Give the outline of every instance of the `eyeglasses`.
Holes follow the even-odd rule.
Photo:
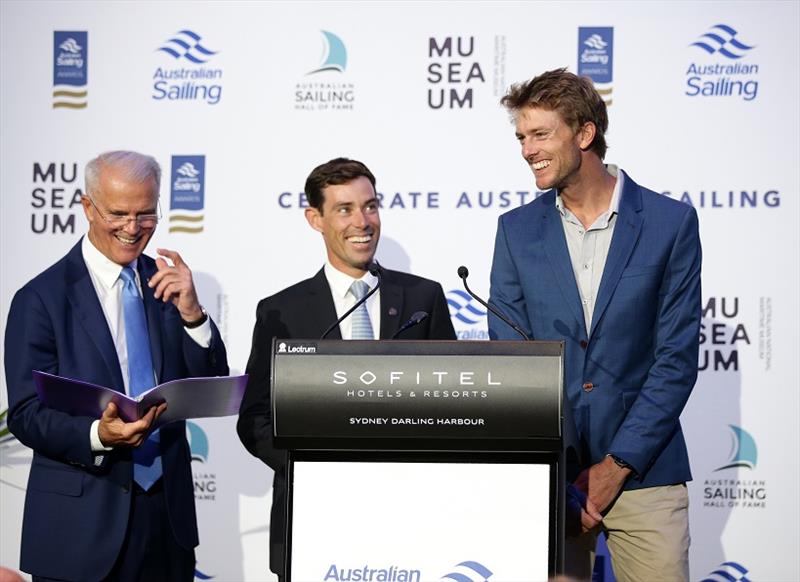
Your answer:
[[[121,215],[113,215],[107,216],[99,209],[90,196],[86,196],[92,205],[103,220],[111,226],[115,228],[125,228],[131,221],[135,221],[140,228],[152,228],[156,226],[161,217],[160,202],[158,205],[158,214],[140,214],[135,216]]]

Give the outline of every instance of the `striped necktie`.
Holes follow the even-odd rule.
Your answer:
[[[352,314],[352,330],[351,339],[356,340],[370,340],[374,339],[374,335],[366,303],[360,305]],[[355,280],[352,284],[349,290],[350,294],[355,297],[356,301],[360,301],[367,293],[369,289],[368,285],[362,280]]]
[[[154,386],[154,373],[144,304],[136,283],[135,274],[131,267],[124,267],[120,275],[123,282],[122,300],[128,360],[129,391],[131,396],[136,397]],[[162,476],[162,470],[159,441],[160,437],[158,431],[154,431],[139,447],[133,449],[134,469],[134,480],[146,491]]]

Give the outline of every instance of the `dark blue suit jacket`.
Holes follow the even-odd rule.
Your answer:
[[[261,300],[257,306],[251,353],[247,364],[248,384],[241,406],[237,428],[240,439],[249,452],[274,469],[273,498],[270,526],[270,567],[273,572],[285,577],[285,546],[287,494],[286,474],[287,452],[274,446],[270,385],[272,339],[277,338],[286,339],[319,338],[337,318],[333,297],[323,268],[313,277],[295,284],[270,297]],[[435,339],[442,340],[456,340],[446,301],[440,284],[417,276],[381,268],[382,279],[381,291],[380,338],[388,339],[417,311],[425,311],[430,315],[425,321],[404,331],[400,339],[415,340]],[[329,339],[342,339],[338,325],[329,335]]]
[[[33,389],[32,370],[39,370],[110,387],[124,392],[123,379],[111,334],[82,256],[80,241],[66,256],[24,286],[15,296],[10,307],[5,339],[5,363],[9,402],[8,428],[21,442],[34,450],[25,504],[20,569],[39,576],[70,580],[98,580],[107,575],[116,560],[125,537],[131,505],[132,469],[130,449],[116,449],[105,455],[101,466],[95,466],[89,435],[92,417],[74,417],[41,405]],[[226,375],[228,370],[225,348],[214,324],[210,349],[201,348],[185,332],[175,306],[155,300],[151,289],[142,285],[154,366],[160,383],[182,377]],[[170,521],[177,541],[189,550],[198,544],[189,448],[185,436],[185,422],[176,422],[160,428],[164,486]],[[137,264],[143,283],[157,271],[153,259],[141,255]]]
[[[641,187],[626,175],[610,249],[596,300],[591,332],[587,334],[580,298],[559,212],[556,207],[554,189],[529,204],[506,213],[499,219],[491,277],[491,301],[536,340],[565,340],[564,391],[572,412],[582,458],[579,469],[601,461],[606,454],[615,454],[631,464],[639,476],[627,481],[626,490],[680,483],[691,479],[687,450],[678,418],[696,381],[701,303],[700,277],[701,255],[696,211],[691,207]],[[518,339],[518,335],[499,319],[490,317],[490,334],[493,339]]]

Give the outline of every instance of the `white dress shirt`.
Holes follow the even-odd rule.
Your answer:
[[[608,165],[607,170],[616,180],[608,209],[598,217],[587,230],[579,220],[564,204],[559,194],[556,198],[556,207],[560,213],[573,270],[581,299],[587,334],[591,331],[592,318],[598,292],[611,244],[624,183],[624,173],[615,166]]]
[[[357,302],[349,290],[351,285],[356,279],[336,269],[330,262],[326,262],[323,270],[330,287],[338,319]],[[380,288],[366,302],[368,312],[373,331],[374,339],[380,339]],[[352,317],[347,317],[339,326],[342,338],[346,340],[352,339]],[[361,278],[371,289],[377,283],[378,279],[368,272]]]
[[[122,266],[110,260],[96,248],[86,234],[82,241],[82,255],[100,303],[112,337],[119,362],[126,393],[129,393],[128,360],[122,297],[123,282],[120,277]],[[202,325],[192,329],[184,329],[196,343],[204,348],[210,346],[212,330],[208,319]],[[111,448],[103,446],[98,435],[99,420],[94,420],[90,430],[90,440],[93,451],[97,452],[111,450]],[[138,290],[141,295],[141,283],[137,269],[137,259],[129,264],[135,274]],[[158,382],[154,370],[154,382]]]

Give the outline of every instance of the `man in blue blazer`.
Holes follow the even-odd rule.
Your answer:
[[[491,276],[491,301],[535,339],[565,341],[564,390],[575,423],[580,461],[572,470],[572,494],[582,500],[581,525],[584,533],[566,543],[566,573],[581,578],[590,578],[593,547],[599,530],[606,534],[616,578],[629,581],[688,580],[688,499],[685,482],[692,479],[679,417],[696,380],[701,303],[700,284],[701,253],[695,209],[637,185],[625,172],[603,164],[608,119],[605,105],[589,80],[558,69],[512,87],[501,102],[512,114],[524,158],[533,171],[538,189],[546,192],[529,204],[506,213],[499,219]],[[518,334],[497,318],[489,319],[492,339],[516,339]]]
[[[5,363],[9,402],[8,427],[15,436],[34,451],[25,503],[20,567],[38,580],[194,580],[194,548],[198,542],[189,449],[183,422],[170,423],[151,435],[150,426],[166,405],[151,409],[142,420],[125,424],[118,416],[114,403],[109,404],[100,418],[73,416],[41,404],[33,388],[32,370],[39,370],[134,393],[155,384],[183,377],[227,375],[227,355],[218,331],[199,304],[190,271],[177,252],[159,249],[174,265],[142,255],[157,225],[160,169],[154,158],[133,152],[108,152],[91,161],[86,167],[86,195],[81,199],[90,231],[67,255],[18,290],[11,304],[5,336]]]

